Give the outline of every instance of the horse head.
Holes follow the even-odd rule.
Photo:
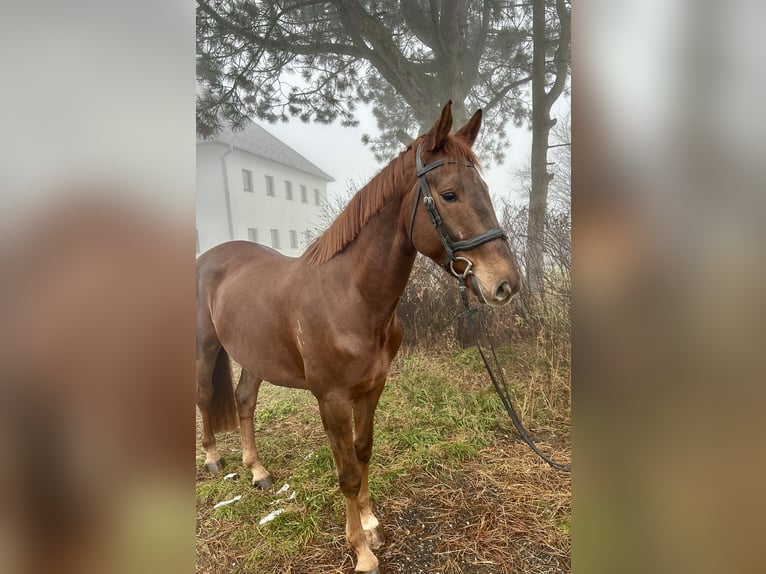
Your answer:
[[[443,109],[440,117],[429,131],[410,144],[415,154],[418,181],[407,196],[412,206],[406,223],[411,241],[416,250],[438,263],[460,280],[466,283],[481,302],[493,306],[505,305],[519,289],[521,280],[516,261],[494,211],[487,187],[479,172],[476,157],[471,149],[481,127],[482,113],[479,109],[464,126],[454,133],[450,133],[452,126],[451,101]]]

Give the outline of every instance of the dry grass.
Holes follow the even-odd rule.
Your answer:
[[[386,574],[441,573],[563,573],[569,571],[570,531],[570,477],[548,467],[519,440],[471,349],[441,354],[406,352],[396,362],[378,410],[375,449],[371,471],[371,485],[377,513],[388,538],[386,546],[376,553]],[[252,489],[239,459],[239,438],[234,432],[218,438],[228,472],[240,472],[239,481],[223,481],[200,470],[197,479],[197,572],[209,574],[228,572],[317,574],[353,572],[353,557],[345,542],[343,504],[315,402],[309,393],[263,385],[257,417],[257,441],[264,465],[274,474],[277,488],[287,481],[297,492],[294,502],[275,502],[284,496]],[[531,348],[501,351],[524,420],[544,451],[563,463],[570,461],[568,372],[542,369]],[[272,522],[259,527],[258,519],[279,506],[286,511]],[[214,503],[242,493],[240,502],[213,511]]]

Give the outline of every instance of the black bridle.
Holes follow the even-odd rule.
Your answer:
[[[442,158],[424,166],[422,160],[420,144],[417,149],[416,160],[418,183],[418,189],[413,202],[409,226],[409,235],[411,243],[414,223],[421,193],[423,197],[423,203],[430,216],[433,225],[445,249],[447,258],[442,265],[458,279],[461,298],[467,308],[466,279],[472,273],[473,262],[466,257],[457,256],[456,252],[469,250],[496,239],[508,240],[503,228],[494,228],[464,240],[453,241],[446,229],[436,207],[436,205],[425,176],[429,171],[446,164],[457,164],[476,168],[475,163],[468,161],[461,161],[451,158]],[[466,266],[462,273],[457,271],[454,266],[455,261],[463,261]]]

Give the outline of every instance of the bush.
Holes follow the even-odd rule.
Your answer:
[[[570,216],[564,209],[549,213],[545,239],[546,270],[543,293],[531,294],[526,283],[510,305],[486,314],[491,334],[501,340],[509,340],[513,337],[548,337],[555,333],[568,339],[571,293]],[[410,281],[399,304],[399,315],[405,329],[405,344],[416,346],[470,344],[468,334],[456,319],[462,308],[459,298],[456,279],[420,255],[416,261]],[[514,253],[524,253],[526,238],[520,230],[526,230],[527,209],[502,201],[498,213]],[[525,275],[523,260],[517,257],[521,273]]]

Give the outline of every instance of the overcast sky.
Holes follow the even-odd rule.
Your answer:
[[[358,109],[359,126],[354,128],[342,127],[338,122],[328,125],[310,123],[306,124],[296,119],[284,124],[257,123],[335,178],[328,186],[329,193],[344,193],[352,181],[361,187],[385,165],[377,162],[369,148],[360,141],[364,133],[375,135],[377,131],[374,118],[360,105]],[[515,201],[520,201],[519,190],[521,186],[515,174],[517,170],[528,168],[531,132],[525,128],[518,129],[511,127],[509,131],[511,146],[507,149],[505,163],[501,165],[490,165],[489,158],[479,158],[485,167],[484,174],[492,196],[511,198]]]

